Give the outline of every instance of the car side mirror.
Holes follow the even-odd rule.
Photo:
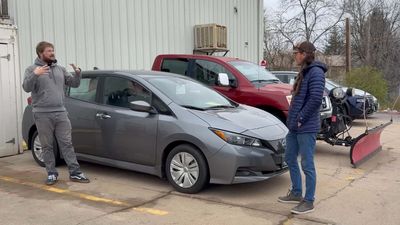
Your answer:
[[[144,101],[132,101],[134,102],[130,102],[129,106],[131,110],[135,111],[151,113],[155,113],[155,112],[151,105],[148,103]]]
[[[221,86],[230,86],[229,82],[229,78],[227,74],[225,73],[219,73],[218,76],[218,84]]]

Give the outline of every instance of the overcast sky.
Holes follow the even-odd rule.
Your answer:
[[[264,7],[267,11],[270,10],[275,10],[279,7],[280,1],[281,0],[263,0],[264,2]]]

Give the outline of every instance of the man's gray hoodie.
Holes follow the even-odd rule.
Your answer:
[[[23,84],[23,88],[27,93],[31,92],[32,100],[33,112],[55,112],[66,111],[64,106],[65,90],[66,86],[77,87],[80,85],[80,81],[81,77],[79,73],[74,76],[71,73],[67,72],[65,68],[54,63],[49,67],[49,73],[41,75],[35,75],[33,71],[36,67],[41,66],[48,65],[40,59],[36,57],[34,64],[28,67],[25,71],[24,79]]]

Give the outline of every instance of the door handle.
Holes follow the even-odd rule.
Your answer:
[[[14,144],[15,146],[15,138],[12,139],[6,142],[8,144]]]
[[[8,60],[9,62],[11,58],[11,56],[12,55],[8,54],[4,56],[0,56],[0,58],[3,58]]]
[[[97,118],[102,119],[110,119],[111,117],[112,116],[102,113],[97,113],[96,116]]]

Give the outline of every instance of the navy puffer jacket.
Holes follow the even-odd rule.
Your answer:
[[[320,129],[320,108],[322,101],[325,84],[325,75],[324,75],[327,70],[327,66],[319,61],[315,61],[303,69],[303,80],[300,86],[299,92],[292,99],[289,110],[288,114],[287,125],[291,133],[318,133]],[[300,122],[302,126],[298,127],[298,122]]]

